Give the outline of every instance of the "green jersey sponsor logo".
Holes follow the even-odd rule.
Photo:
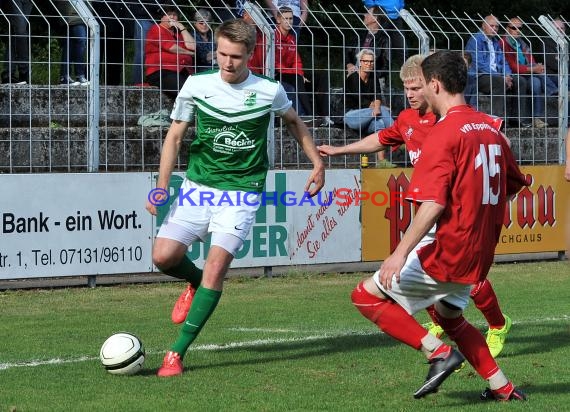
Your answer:
[[[242,131],[241,132],[229,130],[225,130],[215,134],[213,142],[213,150],[218,153],[233,154],[242,151],[250,151],[255,149],[255,141],[248,138],[246,134]]]
[[[245,90],[244,93],[244,105],[247,107],[251,107],[256,105],[256,93],[255,91]]]

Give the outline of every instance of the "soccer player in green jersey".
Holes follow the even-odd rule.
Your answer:
[[[308,130],[293,108],[282,86],[276,81],[251,73],[247,66],[256,44],[255,29],[241,20],[228,20],[218,27],[215,36],[219,69],[190,76],[177,96],[171,116],[173,122],[165,138],[161,155],[157,188],[167,189],[182,141],[190,125],[195,123],[197,133],[190,146],[187,173],[181,189],[185,196],[174,202],[158,233],[153,249],[153,262],[163,273],[188,280],[191,286],[181,295],[173,312],[173,322],[183,323],[178,338],[167,353],[157,376],[174,376],[183,373],[183,357],[217,305],[221,295],[224,279],[230,264],[253,225],[268,169],[267,132],[272,112],[281,116],[290,133],[298,142],[314,166],[304,188],[312,197],[323,187],[325,178],[324,165]],[[203,270],[198,269],[186,254],[189,245],[204,238],[211,232],[211,244]],[[151,214],[156,215],[156,205],[148,201],[146,208]],[[243,193],[249,192],[244,200]]]

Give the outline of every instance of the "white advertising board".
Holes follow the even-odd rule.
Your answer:
[[[5,194],[0,205],[0,279],[141,272],[148,272],[152,270],[151,256],[153,219],[144,208],[147,194],[152,186],[150,173],[104,173],[98,174],[60,174],[0,175],[0,181]]]
[[[144,208],[146,199],[154,185],[156,174],[146,173],[103,173],[99,174],[62,174],[0,175],[0,182],[6,194],[0,206],[0,280],[25,278],[128,273],[143,273],[156,271],[151,262],[152,241],[162,219],[168,210],[167,206],[160,207],[158,217],[154,218]],[[319,196],[310,199],[303,191],[310,171],[270,171],[254,225],[231,267],[255,267],[361,261],[361,237],[360,208],[335,195],[340,188],[345,193],[360,189],[360,170],[328,170],[326,174],[327,183]],[[193,244],[189,250],[190,257],[201,267],[209,247],[207,242]],[[170,190],[171,202],[176,201],[184,174],[173,174]]]

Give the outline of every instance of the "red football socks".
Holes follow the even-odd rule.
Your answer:
[[[426,310],[432,320],[433,323],[437,325],[439,325],[437,320],[437,316],[435,310],[435,305],[431,305],[427,307]]]
[[[421,340],[426,334],[426,330],[410,315],[397,303],[375,296],[365,290],[362,282],[353,290],[351,298],[353,303],[363,316],[375,323],[385,333],[417,350],[421,348]]]
[[[489,351],[488,347],[482,334],[461,316],[454,319],[449,319],[438,315],[439,323],[451,339],[456,342],[460,351],[483,379],[487,380],[499,370],[498,366]]]
[[[504,327],[505,323],[505,319],[500,308],[497,297],[489,281],[486,279],[478,283],[477,283],[471,292],[471,297],[477,308],[482,312],[488,323],[490,328],[497,329]]]

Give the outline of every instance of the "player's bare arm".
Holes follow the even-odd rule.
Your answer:
[[[327,145],[316,146],[321,156],[325,157],[328,156],[333,156],[349,154],[374,153],[385,149],[386,147],[379,142],[378,137],[378,132],[375,132],[356,142],[343,146],[338,146],[338,147]]]
[[[305,25],[308,18],[308,0],[301,0],[300,4],[301,12],[300,18],[302,23],[300,24]]]
[[[435,202],[423,202],[420,206],[414,218],[410,227],[406,232],[395,250],[383,263],[380,268],[380,279],[383,286],[386,290],[391,290],[392,276],[395,276],[398,283],[400,280],[400,272],[404,265],[408,255],[435,224],[439,218],[445,207]]]
[[[289,132],[297,141],[313,165],[313,169],[304,189],[307,192],[312,196],[316,195],[324,185],[325,179],[325,167],[308,129],[301,119],[299,117],[294,109],[290,108],[282,117]]]
[[[276,7],[272,0],[265,0],[266,9],[270,11],[274,18],[276,20],[279,15],[279,12],[277,6]]]
[[[171,125],[168,131],[164,141],[160,159],[159,174],[156,187],[168,190],[169,181],[173,170],[175,166],[179,151],[184,137],[190,123],[174,120]],[[146,206],[146,210],[153,215],[157,214],[156,206],[147,200]]]

